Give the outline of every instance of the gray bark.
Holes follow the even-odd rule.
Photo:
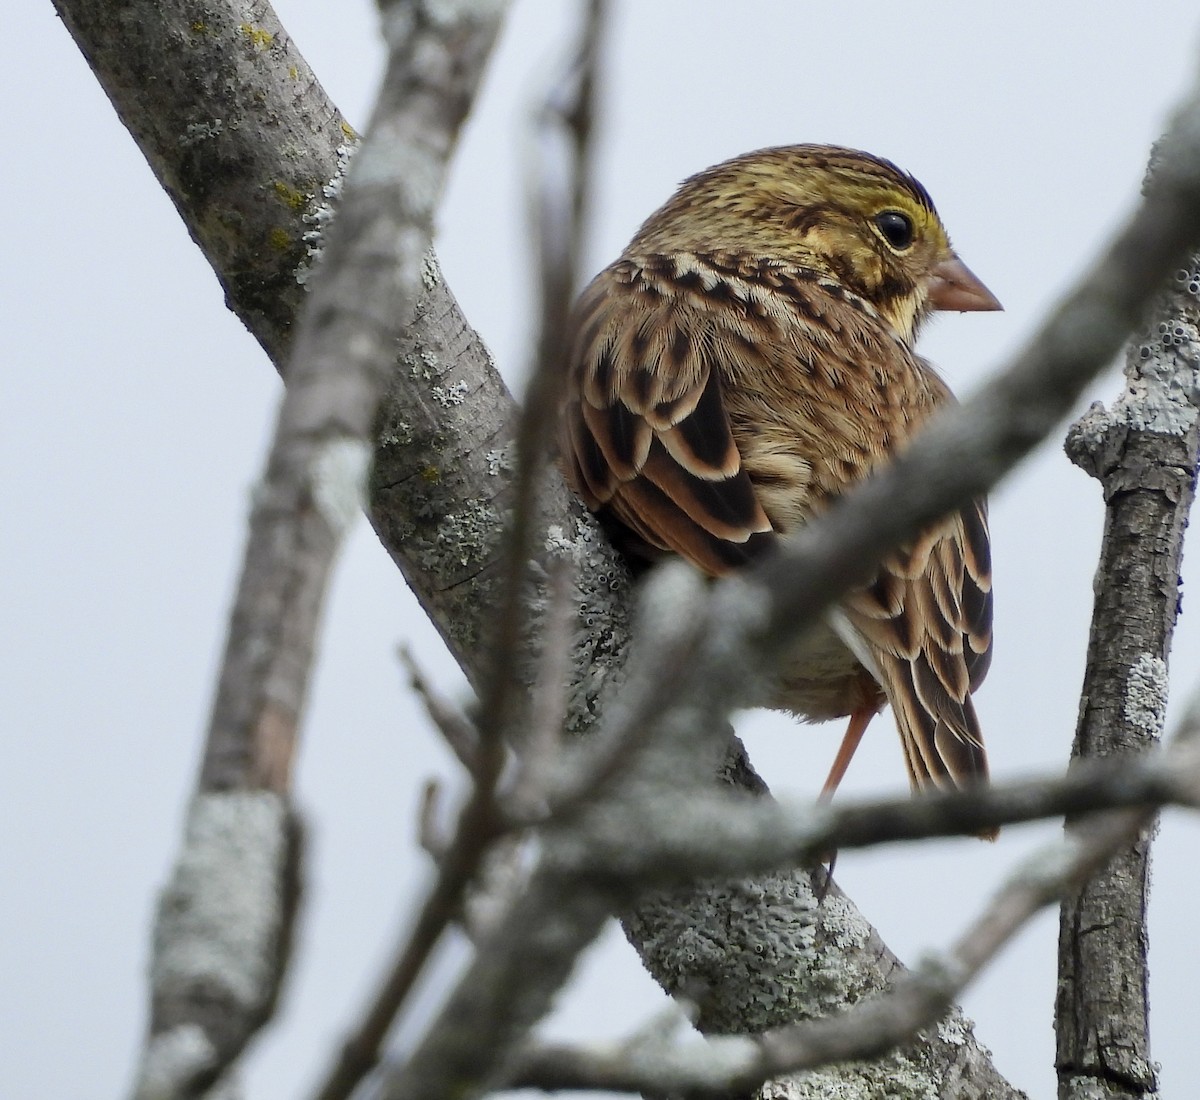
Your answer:
[[[1177,273],[1175,289],[1161,300],[1143,337],[1131,343],[1126,362],[1127,388],[1110,413],[1097,404],[1074,428],[1066,443],[1069,457],[1101,482],[1107,508],[1079,720],[1071,756],[1085,758],[1144,751],[1156,745],[1162,731],[1155,717],[1165,700],[1168,656],[1179,603],[1179,579],[1184,533],[1193,497],[1200,440],[1196,370],[1199,363],[1200,265],[1195,259]],[[1145,1098],[1158,1090],[1149,1037],[1147,906],[1153,815],[1146,815],[1140,836],[1063,906],[1060,920],[1059,981],[1056,1010],[1059,1098]]]

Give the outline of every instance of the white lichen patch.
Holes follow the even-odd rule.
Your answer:
[[[441,367],[437,356],[432,350],[424,349],[418,354],[407,353],[401,361],[414,379],[429,382],[441,372]]]
[[[351,161],[358,146],[353,142],[339,144],[335,151],[337,166],[335,174],[321,189],[323,200],[310,212],[304,215],[303,220],[314,228],[302,235],[307,248],[306,259],[296,271],[296,282],[304,286],[308,283],[323,254],[326,233],[335,216]]]
[[[864,948],[871,936],[871,928],[856,908],[845,898],[836,894],[831,894],[821,903],[821,930],[825,938],[833,943],[843,951],[851,954]]]
[[[1177,271],[1174,278],[1176,286],[1180,291],[1196,298],[1200,298],[1200,271],[1193,266],[1181,268]]]
[[[895,1051],[875,1061],[843,1064],[785,1078],[766,1084],[760,1093],[761,1100],[805,1100],[818,1097],[828,1100],[921,1100],[940,1100],[940,1082],[938,1073]]]
[[[366,481],[372,458],[371,447],[363,440],[339,438],[327,442],[320,447],[314,459],[311,480],[314,504],[336,536],[343,537],[364,509],[366,498]]]
[[[1124,716],[1129,725],[1148,737],[1155,738],[1160,737],[1164,728],[1168,686],[1168,671],[1165,662],[1156,656],[1142,654],[1134,663],[1128,672],[1124,705]]]
[[[448,408],[461,405],[469,392],[469,385],[464,381],[459,381],[445,387],[436,385],[430,387],[430,393],[434,400],[443,407]]]
[[[512,440],[503,446],[488,451],[485,456],[488,474],[493,477],[511,473],[515,470],[515,444]],[[553,528],[561,533],[562,529],[557,525]]]
[[[1089,454],[1094,453],[1102,446],[1108,433],[1114,422],[1112,416],[1101,402],[1093,402],[1085,412],[1071,427],[1071,433]]]
[[[936,1027],[936,1033],[939,1040],[951,1046],[961,1046],[969,1041],[972,1022],[965,1017],[956,1008],[944,1019],[939,1022]]]
[[[414,435],[411,423],[402,417],[395,416],[386,422],[380,430],[378,436],[378,443],[390,446],[409,446],[413,441]]]
[[[1066,1100],[1111,1100],[1111,1093],[1109,1089],[1098,1081],[1092,1078],[1075,1077],[1069,1080],[1065,1094]],[[1154,1095],[1145,1097],[1145,1100],[1154,1100]]]
[[[287,852],[288,814],[283,798],[266,790],[203,793],[194,800],[188,812],[183,848],[171,880],[161,896],[155,928],[151,973],[152,987],[162,995],[200,988],[249,1012],[257,1009],[269,995],[280,933],[282,885]]]
[[[558,524],[550,524],[547,529],[545,539],[545,548],[552,554],[558,556],[567,556],[576,567],[584,566],[595,547],[592,528],[585,522],[575,519],[569,530]],[[503,461],[508,458],[506,450],[492,452]],[[581,582],[587,578],[580,577]]]
[[[435,253],[431,247],[422,258],[421,271],[421,279],[423,287],[428,292],[441,283],[442,277],[440,266]]]
[[[1159,322],[1149,338],[1132,350],[1126,369],[1127,382],[1125,390],[1113,406],[1111,417],[1135,430],[1181,435],[1196,422],[1200,400],[1200,333],[1192,322],[1180,316]]]
[[[179,139],[180,146],[186,148],[217,137],[222,133],[224,124],[222,118],[215,118],[207,122],[189,124]]]
[[[441,568],[447,555],[464,567],[483,560],[490,551],[498,532],[502,530],[502,517],[487,502],[467,501],[458,509],[445,513],[437,524],[435,541],[437,549],[419,555],[423,567]]]

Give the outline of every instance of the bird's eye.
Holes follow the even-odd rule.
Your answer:
[[[876,216],[875,221],[876,225],[889,244],[897,250],[904,250],[912,244],[914,236],[914,227],[911,219],[906,215],[897,211],[884,211]]]

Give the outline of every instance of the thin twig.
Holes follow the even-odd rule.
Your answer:
[[[496,802],[496,790],[507,755],[506,731],[514,717],[515,689],[524,651],[526,582],[537,529],[538,489],[546,468],[546,447],[557,399],[557,382],[565,319],[572,288],[567,282],[544,310],[538,357],[516,433],[516,468],[512,486],[511,523],[502,547],[501,604],[488,646],[492,654],[482,688],[477,744],[472,771],[474,786],[440,865],[438,879],[365,1016],[318,1094],[320,1100],[343,1100],[376,1063],[383,1040],[445,928],[461,909],[464,893],[488,847],[505,830]],[[546,241],[549,248],[555,240],[575,241],[574,216]],[[590,94],[596,85],[592,73],[584,83]],[[594,49],[584,55],[595,59]]]
[[[803,867],[831,847],[854,849],[942,837],[974,835],[990,827],[1132,809],[1145,813],[1164,804],[1200,809],[1200,753],[1190,745],[1148,755],[1109,758],[1078,764],[1066,775],[928,795],[864,801],[847,800],[836,805],[786,799],[778,801],[724,793],[708,787],[691,792],[654,792],[626,802],[621,817],[590,824],[592,844],[579,856],[579,872],[640,889],[659,889],[700,879],[742,877]]]
[[[453,837],[438,861],[438,877],[368,1007],[316,1094],[317,1100],[345,1100],[378,1062],[382,1046],[397,1014],[418,979],[443,932],[461,914],[464,891],[478,867],[482,855],[502,831],[491,796],[475,795],[461,811]]]
[[[474,723],[459,707],[440,694],[423,673],[409,647],[404,643],[397,648],[398,657],[408,673],[411,687],[421,701],[428,716],[470,775],[474,776],[479,766],[479,735]]]
[[[946,953],[929,957],[887,992],[834,1017],[775,1030],[755,1039],[718,1038],[679,1044],[646,1042],[645,1036],[606,1048],[535,1044],[519,1056],[507,1086],[548,1090],[595,1089],[695,1098],[748,1094],[770,1079],[826,1065],[878,1056],[911,1039],[918,1031],[939,1021],[966,987],[1036,912],[1073,890],[1134,836],[1144,820],[1144,812],[1119,811],[1090,819],[1062,839],[1033,853],[1006,881],[985,909]],[[1195,723],[1184,723],[1176,742],[1195,739]],[[1191,795],[1194,800],[1196,776],[1191,776]]]
[[[547,605],[544,616],[539,660],[532,696],[529,733],[522,739],[519,754],[519,768],[511,791],[505,795],[506,811],[515,818],[532,816],[547,800],[550,778],[561,756],[566,700],[566,686],[571,656],[571,624],[575,609],[574,571],[570,562],[563,558],[549,562],[546,589]]]
[[[448,843],[439,821],[442,789],[436,778],[425,781],[418,807],[418,844],[437,864],[444,857]]]
[[[522,642],[528,620],[525,603],[529,560],[533,552],[538,521],[538,499],[563,378],[562,365],[582,224],[586,183],[577,177],[589,164],[590,122],[595,112],[590,101],[597,89],[598,48],[594,41],[602,30],[598,13],[585,22],[583,44],[568,66],[566,81],[574,83],[577,90],[569,108],[556,113],[576,123],[572,131],[574,154],[563,165],[560,158],[536,158],[536,181],[530,188],[530,202],[538,244],[537,263],[541,310],[536,359],[526,390],[515,438],[516,468],[512,486],[511,519],[503,546],[502,601],[494,634],[488,639],[494,658],[482,691],[480,724],[484,776],[498,777],[503,760],[504,729],[513,718],[514,691],[525,649]],[[545,108],[538,114],[541,121],[556,115]],[[561,94],[557,82],[550,98]]]

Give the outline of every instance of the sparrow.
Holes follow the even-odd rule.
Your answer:
[[[887,160],[840,146],[796,145],[753,151],[693,175],[642,225],[624,252],[583,290],[573,313],[559,428],[560,463],[568,481],[636,567],[676,554],[713,578],[746,566],[901,451],[938,409],[955,401],[947,386],[912,346],[931,311],[997,311],[999,301],[957,257],[926,188]],[[887,557],[869,585],[852,591],[800,642],[780,676],[772,704],[810,722],[849,717],[848,729],[823,789],[826,798],[836,789],[873,715],[891,704],[913,791],[966,787],[987,780],[987,758],[972,697],[987,673],[991,651],[992,592],[986,502],[980,499],[931,527]]]

